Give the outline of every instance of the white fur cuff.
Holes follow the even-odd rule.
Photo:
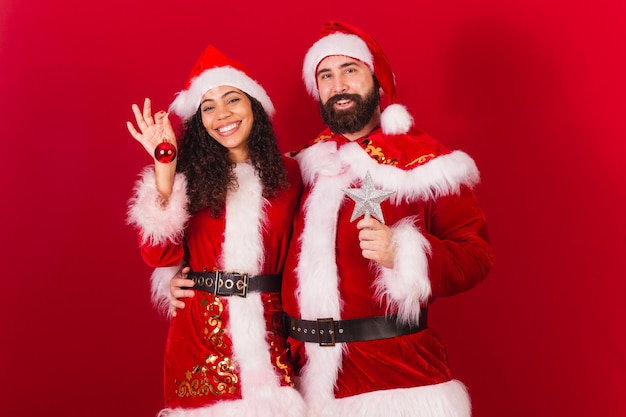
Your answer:
[[[397,247],[394,260],[394,268],[390,269],[379,266],[379,275],[375,284],[377,297],[384,298],[393,310],[397,310],[398,319],[405,323],[418,323],[421,306],[425,304],[431,295],[431,287],[428,275],[428,257],[431,252],[430,244],[414,225],[411,218],[407,218],[398,223],[391,228],[393,233],[392,243]]]
[[[185,266],[182,264],[178,266],[166,267],[159,267],[154,269],[151,276],[151,298],[154,305],[157,310],[168,316],[171,316],[170,303],[171,299],[170,284],[171,279]]]
[[[184,229],[190,215],[187,210],[188,200],[186,193],[186,179],[184,174],[176,173],[172,194],[166,205],[163,204],[159,193],[156,188],[155,174],[153,169],[150,165],[142,171],[140,179],[136,183],[133,197],[129,200],[128,217],[128,223],[137,227],[140,231],[143,244],[159,245],[168,242],[179,243]]]

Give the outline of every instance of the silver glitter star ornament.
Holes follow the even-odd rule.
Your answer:
[[[351,188],[342,190],[356,203],[350,220],[351,222],[362,215],[366,218],[373,217],[380,221],[381,223],[385,224],[380,204],[395,192],[391,191],[385,190],[379,190],[375,188],[369,170],[360,188]]]

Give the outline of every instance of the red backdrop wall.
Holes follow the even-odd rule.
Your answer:
[[[125,223],[126,203],[138,171],[150,160],[125,130],[131,104],[150,96],[158,108],[165,108],[182,86],[193,62],[208,42],[245,63],[266,88],[279,111],[274,122],[283,151],[297,149],[321,128],[316,106],[306,95],[300,76],[301,59],[326,19],[346,20],[371,32],[387,51],[396,74],[400,101],[408,106],[420,127],[452,147],[463,149],[475,157],[484,178],[478,192],[489,221],[497,262],[488,280],[472,291],[434,304],[431,325],[447,342],[453,373],[470,387],[476,417],[626,415],[626,349],[624,296],[626,273],[624,81],[625,2],[616,0],[468,1],[464,0],[306,3],[283,0],[272,2],[176,2],[3,0],[0,5],[0,147],[2,283],[0,287],[0,416],[154,416],[161,406],[161,360],[167,323],[149,304],[149,270],[140,259],[133,231]]]

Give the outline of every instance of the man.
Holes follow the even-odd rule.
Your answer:
[[[461,151],[451,151],[427,135],[411,127],[413,119],[404,107],[396,103],[394,77],[387,57],[375,40],[355,27],[331,21],[323,26],[320,39],[309,49],[304,60],[303,77],[309,92],[320,102],[322,116],[328,128],[297,155],[305,186],[284,273],[282,292],[292,356],[299,371],[299,388],[313,416],[356,416],[379,417],[411,416],[430,417],[471,416],[470,400],[463,384],[451,378],[443,343],[426,325],[427,308],[436,298],[466,291],[485,278],[494,261],[484,218],[471,188],[479,182],[479,173],[472,159]],[[380,92],[389,104],[381,113]],[[365,213],[357,223],[351,219]]]

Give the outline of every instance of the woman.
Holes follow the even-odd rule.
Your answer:
[[[272,103],[264,90],[239,63],[226,57],[210,45],[196,63],[183,90],[179,93],[169,109],[182,119],[182,131],[179,148],[167,112],[152,113],[150,99],[145,100],[142,111],[136,104],[132,106],[137,128],[127,121],[128,130],[154,159],[154,165],[145,169],[137,183],[129,209],[129,222],[138,229],[142,258],[161,273],[153,274],[154,296],[166,304],[172,272],[187,266],[191,269],[187,277],[194,280],[195,294],[171,320],[165,354],[165,407],[160,416],[304,416],[302,399],[293,387],[293,370],[289,361],[281,323],[280,276],[290,236],[292,218],[301,189],[301,181],[296,162],[279,153],[269,117],[275,112]]]

